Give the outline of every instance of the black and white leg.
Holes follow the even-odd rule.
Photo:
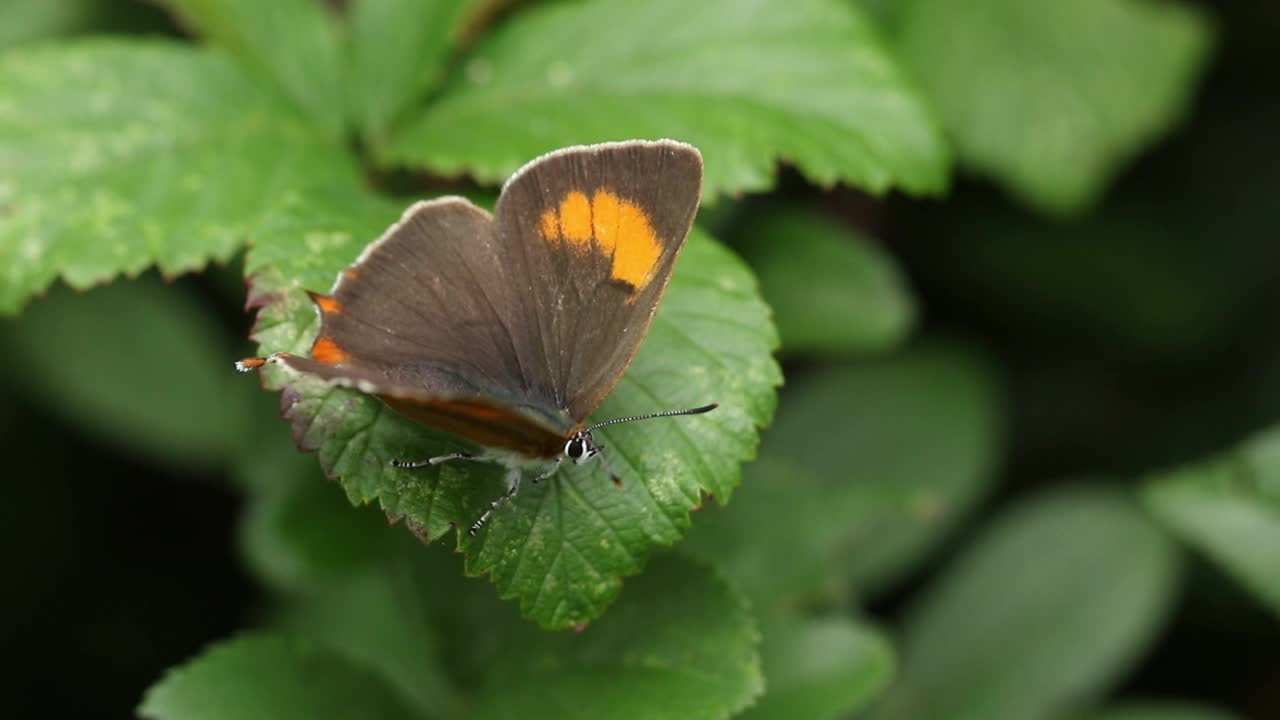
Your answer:
[[[459,452],[449,454],[430,458],[423,460],[409,461],[397,459],[392,459],[389,463],[392,467],[410,469],[436,465],[453,460],[483,460],[469,453]]]
[[[550,468],[541,474],[532,479],[532,484],[537,484],[555,474],[564,460],[563,454],[555,457]]]
[[[509,489],[501,496],[491,503],[491,507],[469,528],[469,535],[475,536],[496,511],[516,496],[520,488],[522,472],[519,468],[513,468],[508,476]]]

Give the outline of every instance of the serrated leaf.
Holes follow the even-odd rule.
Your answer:
[[[696,229],[685,249],[651,331],[635,363],[595,416],[603,419],[663,408],[691,407],[715,400],[722,408],[689,422],[650,423],[638,433],[625,426],[600,431],[598,439],[609,447],[611,462],[625,480],[623,489],[615,488],[597,464],[573,468],[540,485],[529,484],[475,540],[463,543],[470,574],[490,574],[503,597],[519,597],[524,613],[546,627],[567,628],[597,618],[620,591],[621,577],[639,572],[652,546],[674,544],[689,526],[689,511],[702,505],[704,491],[726,502],[738,482],[738,464],[754,455],[757,429],[771,418],[780,371],[770,355],[777,339],[747,267]],[[388,467],[391,458],[429,458],[458,449],[460,443],[400,417],[373,398],[305,378],[267,372],[269,387],[285,386],[284,403],[300,446],[318,450],[322,467],[341,482],[354,504],[377,501],[393,519],[404,518],[417,532],[430,539],[471,524],[504,489],[502,469],[482,463],[457,463],[408,471]],[[263,351],[306,352],[318,326],[314,308],[297,285],[326,291],[339,270],[354,260],[368,238],[375,237],[396,218],[383,200],[353,196],[325,211],[301,202],[293,208],[297,222],[268,226],[249,258],[249,272],[259,272],[254,284],[255,302],[267,304],[255,333]]]
[[[829,618],[814,620],[794,620],[774,623],[765,627],[762,653],[767,690],[765,695],[751,708],[736,717],[740,720],[758,720],[802,718],[806,720],[832,720],[849,716],[866,705],[888,685],[894,669],[894,654],[887,640],[871,628],[843,618]]]
[[[1146,484],[1143,495],[1146,507],[1176,534],[1226,570],[1276,613],[1280,611],[1280,430],[1273,429],[1256,437],[1223,457],[1154,476]]]
[[[1077,704],[1092,701],[1120,679],[1154,637],[1166,617],[1176,593],[1179,557],[1172,543],[1122,496],[1103,491],[1077,488],[1039,497],[1010,509],[987,528],[927,590],[905,620],[900,677],[871,717],[878,720],[973,718],[1018,720],[1058,716]]]
[[[722,566],[763,607],[820,590],[828,583],[851,582],[860,593],[879,590],[913,567],[984,494],[994,478],[1002,426],[995,378],[977,357],[961,349],[938,345],[914,349],[876,361],[828,368],[791,382],[773,427],[765,434],[761,460],[747,467],[744,485],[727,511],[707,510],[700,514],[690,540],[695,551]]]
[[[148,690],[137,714],[149,720],[247,720],[362,720],[401,719],[414,716],[379,677],[330,653],[271,634],[246,634],[212,647],[199,656],[174,669]]]
[[[1117,704],[1094,712],[1080,714],[1076,720],[1236,720],[1237,716],[1227,711],[1199,704],[1169,700],[1164,701],[1149,700],[1145,701],[1131,701]]]
[[[904,278],[891,257],[864,235],[813,210],[784,208],[749,216],[735,245],[757,272],[763,294],[774,311],[784,351],[795,353],[840,353],[885,351],[903,340],[915,321],[915,305]]]
[[[844,181],[879,194],[897,186],[913,193],[938,192],[947,184],[948,152],[927,110],[857,9],[840,0],[794,0],[781,7],[771,0],[650,1],[592,0],[539,6],[517,16],[482,42],[436,101],[392,139],[381,155],[385,160],[451,175],[466,172],[483,181],[500,181],[529,158],[563,145],[637,137],[673,137],[698,145],[705,157],[704,196],[770,189],[774,182],[774,164],[780,159],[794,164],[807,178],[824,186]]]
[[[466,22],[496,0],[354,0],[349,8],[350,50],[347,85],[353,120],[375,144],[400,113],[444,79],[447,56],[457,47]]]
[[[301,189],[319,180],[356,176],[348,154],[281,110],[273,95],[253,83],[223,55],[172,42],[92,40],[13,51],[0,58],[0,313],[11,313],[59,276],[81,290],[122,273],[135,274],[154,264],[170,276],[230,258],[285,190]]]
[[[61,416],[72,427],[178,469],[217,467],[239,442],[238,423],[253,396],[227,376],[224,358],[229,348],[216,318],[190,296],[186,287],[165,287],[149,276],[139,280],[96,289],[84,296],[61,286],[30,306],[24,316],[0,324],[0,336],[10,367],[6,377],[38,403]]]
[[[212,43],[226,49],[252,73],[269,78],[309,121],[336,140],[344,128],[346,106],[341,38],[336,20],[326,9],[327,3],[316,0],[160,0],[194,31]]]
[[[1183,115],[1208,56],[1211,32],[1201,16],[1184,3],[1135,0],[1083,0],[1063,3],[1052,0],[982,0],[963,4],[948,0],[914,0],[901,17],[900,47],[938,109],[965,166],[994,178],[1037,209],[1058,214],[1081,211],[1096,201],[1113,175],[1140,150],[1164,133]]]

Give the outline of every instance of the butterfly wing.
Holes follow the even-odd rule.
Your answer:
[[[490,214],[462,198],[451,197],[415,204],[379,239],[370,245],[352,266],[342,272],[329,295],[311,294],[321,314],[321,328],[308,357],[279,354],[272,361],[381,398],[404,415],[487,446],[510,449],[536,457],[558,452],[573,420],[547,402],[546,382],[520,360],[530,355],[528,336],[508,323],[518,299]]]
[[[520,366],[548,382],[552,403],[578,422],[584,421],[613,389],[637,353],[659,305],[696,213],[701,188],[702,160],[698,150],[686,144],[665,140],[653,142],[632,141],[568,148],[540,157],[515,174],[504,187],[495,212],[498,243],[505,254],[520,302],[506,323],[522,338],[512,345],[521,353]]]

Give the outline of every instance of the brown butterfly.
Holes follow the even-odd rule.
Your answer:
[[[515,173],[503,187],[493,215],[458,196],[417,203],[339,275],[329,295],[310,293],[321,315],[321,329],[307,357],[284,353],[237,362],[241,372],[276,363],[379,398],[402,415],[490,449],[480,456],[458,453],[417,461],[391,460],[396,467],[420,467],[457,459],[498,460],[510,465],[509,489],[469,529],[474,534],[519,491],[523,465],[533,460],[551,463],[533,482],[550,477],[566,458],[578,464],[599,456],[615,483],[620,484],[591,431],[614,423],[708,412],[718,404],[614,419],[587,426],[585,422],[617,384],[636,355],[654,317],[697,211],[703,163],[696,147],[662,139],[568,147],[537,158]]]

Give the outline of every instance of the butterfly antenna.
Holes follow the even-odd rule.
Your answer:
[[[585,428],[586,433],[605,426],[622,423],[664,417],[701,414],[715,409],[720,406],[717,402],[707,405],[695,408],[665,411],[635,416],[619,418],[604,421]]]

